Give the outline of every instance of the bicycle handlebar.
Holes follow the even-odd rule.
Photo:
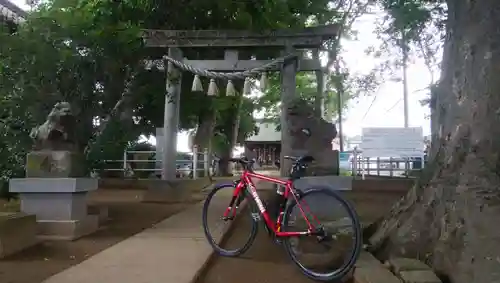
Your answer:
[[[235,162],[240,163],[244,165],[249,164],[251,164],[255,163],[255,160],[253,159],[250,160],[245,157],[241,157],[243,158],[228,158],[228,161],[231,162]]]

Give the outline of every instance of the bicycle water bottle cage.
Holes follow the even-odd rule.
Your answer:
[[[304,176],[304,175],[309,164],[310,163],[314,161],[313,157],[309,155],[305,155],[297,157],[291,156],[284,156],[285,159],[293,160],[293,164],[290,173],[289,177],[291,180],[295,180],[299,179]]]

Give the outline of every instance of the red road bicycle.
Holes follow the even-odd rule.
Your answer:
[[[245,168],[240,178],[232,183],[220,184],[216,185],[208,195],[203,208],[203,223],[205,234],[209,243],[217,254],[228,257],[237,257],[249,249],[257,234],[258,222],[263,218],[264,226],[277,241],[283,244],[287,253],[292,260],[306,276],[314,280],[323,281],[331,281],[341,279],[353,269],[362,247],[362,235],[360,221],[352,205],[337,193],[325,186],[312,186],[306,190],[299,190],[295,188],[294,181],[303,177],[309,163],[315,160],[310,156],[296,157],[287,156],[283,158],[292,160],[293,164],[288,179],[283,180],[253,172],[253,161],[246,158],[231,159],[228,161],[240,163]],[[336,239],[339,231],[331,233],[326,230],[332,225],[321,223],[319,214],[313,215],[310,211],[310,206],[304,201],[307,196],[312,196],[317,200],[323,201],[328,198],[333,198],[332,202],[327,201],[327,206],[322,205],[324,209],[334,205],[337,212],[341,207],[346,213],[351,227],[352,237],[352,246],[348,256],[343,260],[341,264],[329,265],[327,269],[323,266],[322,271],[318,272],[306,267],[304,263],[299,259],[300,254],[294,246],[291,239],[307,237],[315,243],[324,244]],[[251,221],[252,225],[250,234],[246,241],[240,248],[229,250],[222,247],[214,239],[208,228],[208,210],[214,195],[224,189],[233,189],[232,197],[222,217],[223,221],[233,221],[237,215],[238,208],[243,207],[242,203],[247,200],[252,217]],[[267,210],[258,194],[252,178],[276,184],[280,186],[284,186],[285,190],[276,192],[280,195],[279,208],[275,216],[277,221],[273,221],[270,214]],[[298,208],[298,213],[308,228],[297,231],[292,231],[297,216],[292,213],[294,208]],[[346,228],[345,224],[333,226]]]

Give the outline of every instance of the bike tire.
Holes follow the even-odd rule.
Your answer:
[[[352,204],[333,190],[322,187],[311,187],[311,188],[303,192],[299,200],[309,195],[316,194],[322,194],[326,197],[333,197],[347,212],[349,218],[351,219],[355,237],[353,250],[348,258],[341,267],[331,272],[325,273],[319,273],[308,269],[302,264],[300,262],[293,250],[289,237],[283,238],[283,244],[287,253],[293,262],[298,266],[302,273],[311,279],[318,281],[336,281],[344,278],[354,267],[362,249],[362,229],[359,218]],[[296,199],[291,199],[285,211],[282,224],[282,231],[290,231],[288,221],[293,210],[297,203]]]
[[[241,247],[236,249],[228,250],[220,246],[222,243],[216,241],[210,232],[208,225],[208,210],[210,206],[211,201],[216,193],[223,189],[235,189],[234,184],[228,184],[221,184],[214,187],[208,195],[204,203],[202,214],[202,222],[204,230],[205,235],[207,240],[217,254],[221,256],[228,257],[236,257],[246,252],[251,246],[255,240],[258,230],[258,221],[252,217],[253,206],[256,206],[253,202],[248,196],[245,190],[241,190],[239,197],[243,197],[247,199],[247,206],[242,209],[240,208],[240,213],[237,212],[235,219],[230,221],[237,221],[242,214],[241,212],[245,212],[247,210],[251,218],[251,229],[250,234],[245,243]],[[236,225],[233,222],[232,225]],[[227,234],[230,231],[226,231]],[[230,227],[230,229],[234,227]]]

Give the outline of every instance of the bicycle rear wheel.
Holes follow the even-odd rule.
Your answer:
[[[289,237],[282,239],[285,249],[292,260],[308,278],[319,281],[330,281],[342,279],[352,270],[362,249],[362,228],[358,217],[352,205],[337,193],[329,189],[321,187],[314,187],[304,192],[298,200],[301,206],[293,198],[285,210],[282,226],[282,231],[286,232],[299,231],[307,231],[307,221],[317,228],[322,228],[322,235],[313,235],[298,237]],[[312,212],[315,208],[318,212]]]
[[[233,218],[225,220],[221,218],[228,207],[235,188],[233,184],[219,184],[208,194],[203,207],[202,217],[202,221],[205,235],[209,243],[217,254],[228,257],[236,257],[246,252],[254,241],[258,230],[258,221],[251,216],[255,205],[248,196],[245,190],[241,190],[238,197],[240,201],[237,200],[233,206],[233,210],[238,202],[240,206],[236,208],[236,213]],[[225,233],[231,233],[227,230],[234,228],[224,225],[220,225],[220,220],[224,222],[221,224],[228,224],[232,226],[237,225],[249,225],[249,236],[242,239],[238,239],[237,247],[233,248],[225,247],[226,245],[222,239],[216,239],[215,235],[221,236]],[[219,224],[214,230],[210,229],[211,224]],[[217,194],[221,195],[222,199],[214,198]],[[219,223],[214,223],[213,217],[217,218]],[[213,207],[217,211],[210,211]],[[212,215],[212,219],[208,218]],[[248,219],[240,219],[246,217]],[[238,223],[233,222],[238,221]]]

